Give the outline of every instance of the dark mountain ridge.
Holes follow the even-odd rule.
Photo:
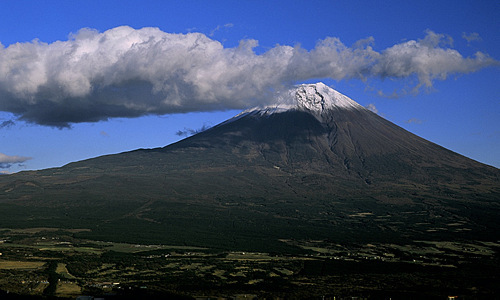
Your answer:
[[[322,84],[301,86],[280,98],[278,105],[249,110],[210,129],[163,148],[143,149],[76,162],[59,168],[25,172],[0,177],[0,204],[7,217],[0,221],[0,227],[58,227],[89,228],[82,236],[119,241],[168,243],[257,250],[280,249],[283,239],[305,240],[309,239],[366,242],[404,242],[421,239],[469,239],[498,240],[500,202],[500,170],[474,161],[414,135],[358,105],[348,98]]]

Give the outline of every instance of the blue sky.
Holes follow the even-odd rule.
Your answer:
[[[60,166],[73,161],[140,148],[161,147],[183,138],[179,133],[214,125],[235,115],[243,109],[270,101],[267,92],[298,83],[322,81],[400,126],[435,143],[484,163],[500,167],[500,41],[499,37],[500,3],[496,1],[125,1],[86,1],[0,1],[0,160],[0,172],[5,173]]]

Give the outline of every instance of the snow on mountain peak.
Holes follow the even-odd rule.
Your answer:
[[[351,110],[356,109],[364,109],[363,107],[346,96],[331,88],[321,82],[313,84],[302,84],[283,93],[279,93],[276,98],[274,104],[263,107],[258,107],[247,110],[240,114],[239,116],[249,113],[255,112],[261,115],[267,115],[292,110],[305,111],[314,115],[319,121],[323,121],[323,114],[329,110],[340,109],[347,109]]]
[[[291,91],[293,94],[293,98],[296,105],[300,110],[308,110],[312,112],[320,112],[324,110],[337,108],[354,109],[361,107],[361,106],[346,96],[329,87],[321,82],[314,84],[305,84],[299,85],[296,89]]]

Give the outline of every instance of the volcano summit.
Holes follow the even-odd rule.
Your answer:
[[[265,298],[279,297],[292,299],[360,296],[371,299],[443,299],[447,294],[469,299],[485,299],[498,294],[500,211],[500,171],[462,156],[412,134],[371,112],[347,97],[322,84],[301,85],[286,93],[279,94],[275,105],[251,109],[203,132],[162,148],[138,150],[71,163],[62,167],[0,176],[0,249],[3,266],[47,266],[40,270],[16,271],[0,269],[0,295],[7,296],[1,290],[31,293],[38,287],[19,283],[20,278],[41,278],[28,283],[50,280],[43,293],[50,296],[64,291],[63,287],[92,294],[103,294],[109,287],[100,287],[99,282],[121,282],[113,290],[119,299],[164,299],[173,295],[185,297],[204,296],[229,298],[241,294]]]
[[[416,240],[499,239],[500,173],[498,169],[474,161],[414,135],[366,109],[323,83],[301,85],[286,93],[278,95],[276,105],[251,109],[210,129],[163,148],[143,149],[71,163],[60,168],[24,172],[0,177],[0,205],[5,216],[0,219],[0,227],[54,227],[89,228],[78,234],[82,237],[118,241],[179,244],[231,249],[267,251],[289,247],[282,240],[332,240],[340,242],[410,242]]]

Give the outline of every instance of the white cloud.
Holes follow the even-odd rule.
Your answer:
[[[372,103],[368,104],[365,108],[366,108],[371,111],[377,114],[378,114],[378,110],[374,104]]]
[[[471,43],[473,41],[482,41],[482,39],[478,33],[474,32],[468,34],[468,33],[463,32],[462,34],[462,38],[463,38],[469,43]]]
[[[395,45],[383,51],[371,70],[372,76],[388,77],[395,78],[404,78],[417,75],[419,83],[416,87],[416,90],[422,86],[431,87],[433,80],[437,79],[444,80],[451,74],[463,74],[473,72],[485,67],[494,65],[498,66],[500,63],[482,52],[476,52],[473,57],[464,58],[457,50],[441,47],[441,43],[445,45],[452,42],[452,40],[441,35],[428,31],[428,35],[423,40],[415,41],[414,40]]]
[[[32,158],[28,157],[16,156],[11,156],[0,153],[0,168],[9,168],[14,164],[20,164]]]
[[[134,29],[123,25],[101,33],[91,29],[82,29],[67,41],[59,41],[49,44],[37,40],[27,43],[19,43],[4,47],[0,45],[0,110],[13,113],[22,120],[39,124],[62,127],[79,122],[92,122],[115,117],[133,117],[151,114],[161,115],[170,113],[247,108],[268,102],[273,91],[301,81],[317,78],[330,78],[335,80],[356,79],[365,80],[372,77],[401,79],[416,76],[418,83],[415,89],[432,86],[434,80],[447,78],[451,74],[468,73],[500,63],[480,51],[472,57],[463,57],[458,51],[446,47],[452,44],[451,38],[429,31],[424,39],[408,41],[378,52],[372,48],[373,38],[361,40],[352,47],[347,47],[337,38],[328,37],[318,42],[314,49],[309,50],[296,46],[278,45],[261,54],[257,54],[252,50],[259,45],[257,40],[243,40],[238,47],[226,48],[219,42],[200,33],[174,34],[164,32],[156,28]]]

